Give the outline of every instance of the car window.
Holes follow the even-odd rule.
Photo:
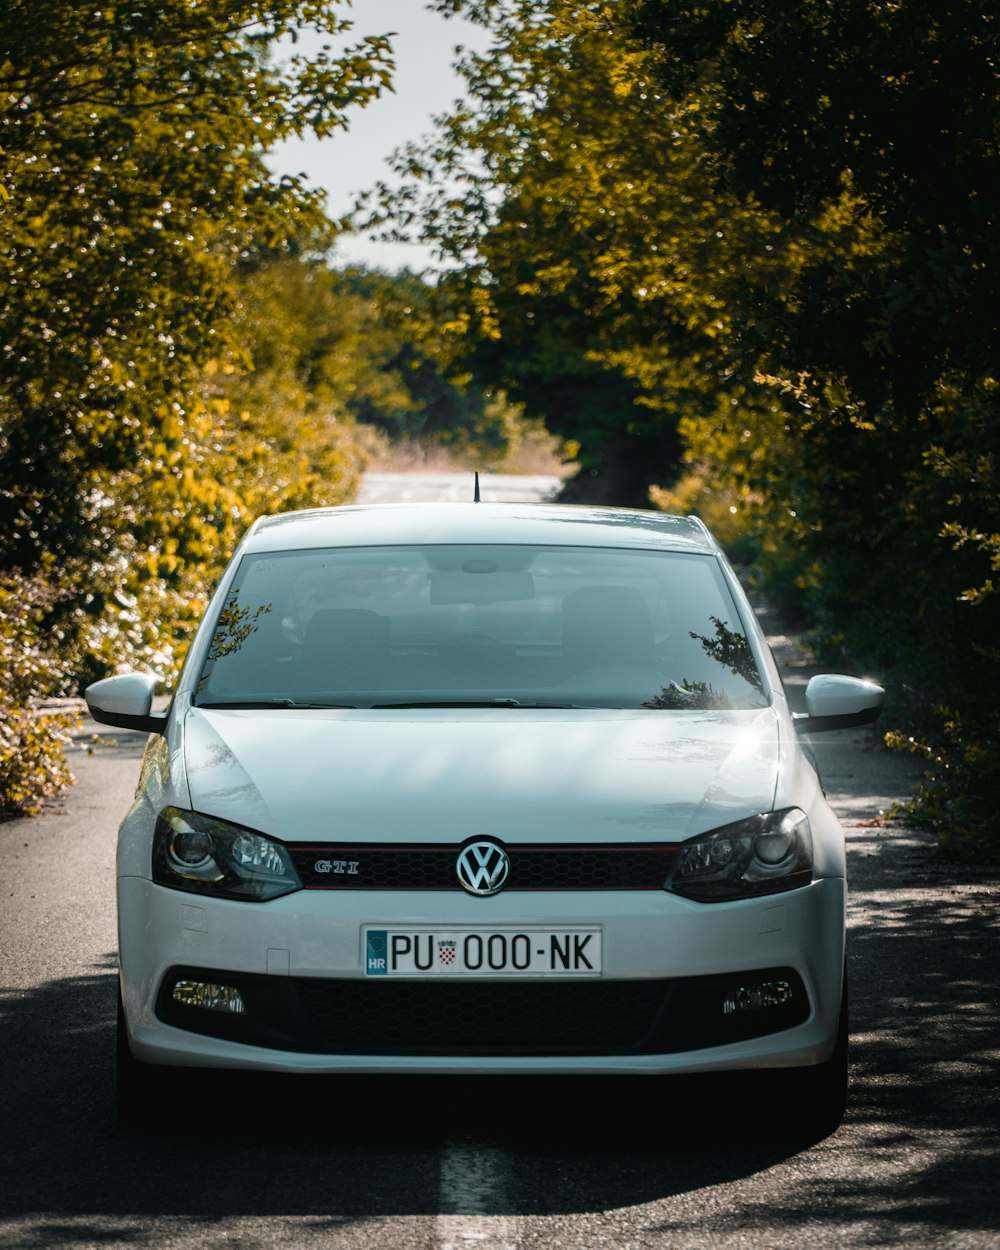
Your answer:
[[[672,710],[759,707],[766,703],[765,689],[719,563],[710,555],[621,549],[457,544],[316,550],[245,556],[215,626],[195,698],[199,704],[282,700],[367,706],[392,704],[505,701]]]

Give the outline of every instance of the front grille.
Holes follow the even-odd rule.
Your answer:
[[[646,890],[662,889],[676,855],[677,845],[636,843],[596,845],[507,844],[506,849],[511,864],[505,890],[541,891]],[[305,889],[338,889],[442,891],[462,890],[455,870],[460,846],[453,844],[421,845],[340,843],[324,845],[290,845],[288,850]]]
[[[295,982],[302,1007],[326,1048],[373,1054],[534,1054],[615,1053],[639,1050],[651,1031],[671,983],[665,980],[570,983],[430,983],[372,984],[361,981],[329,982],[302,978]]]
[[[562,1056],[660,1054],[693,1050],[749,1039],[792,1027],[807,1020],[811,1009],[801,978],[792,968],[777,968],[702,977],[642,980],[517,981],[338,979],[264,976],[187,967],[171,968],[161,985],[156,1008],[159,1019],[176,1027],[258,1047],[317,1054],[425,1056]],[[208,980],[238,988],[246,1010],[235,1015],[175,1001],[172,988],[180,980]],[[762,1010],[728,1013],[724,1006],[740,987],[777,979],[787,982],[792,992],[787,1002]]]

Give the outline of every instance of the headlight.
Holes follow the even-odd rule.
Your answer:
[[[173,888],[221,897],[257,901],[271,899],[301,888],[301,883],[286,849],[282,844],[240,826],[191,811],[168,807],[158,815],[153,840],[152,875],[155,882]]]
[[[674,866],[665,884],[666,889],[697,901],[708,902],[738,899],[786,891],[808,884],[812,878],[813,856],[811,832],[808,819],[801,810],[792,808],[742,820],[694,838],[680,846]]]

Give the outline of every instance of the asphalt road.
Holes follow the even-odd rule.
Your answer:
[[[413,473],[369,472],[364,477],[357,502],[368,503],[429,501],[434,502],[472,501],[474,497],[474,475],[450,472],[417,472]],[[559,487],[559,477],[547,475],[511,475],[480,473],[480,497],[482,502],[541,502],[552,496]]]
[[[852,1089],[848,1115],[839,1130],[820,1141],[782,1141],[748,1105],[740,1078],[673,1081],[293,1080],[248,1076],[193,1084],[171,1113],[134,1135],[120,1133],[114,1115],[115,938],[113,908],[114,830],[136,783],[143,738],[89,724],[78,734],[72,754],[78,785],[39,817],[0,826],[0,1248],[291,1247],[366,1250],[552,1250],[662,1250],[916,1247],[995,1250],[1000,1243],[1000,1176],[997,1014],[1000,942],[995,878],[941,862],[927,837],[886,819],[887,810],[913,783],[912,767],[864,731],[816,737],[827,788],[845,823],[849,838]],[[802,655],[764,616],[793,688],[809,674]]]

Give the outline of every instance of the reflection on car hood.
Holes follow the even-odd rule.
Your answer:
[[[662,713],[598,710],[249,711],[190,709],[185,719],[185,758],[193,808],[290,841],[458,842],[478,834],[514,841],[648,841],[683,838],[772,807],[779,760],[778,720],[773,710]]]

